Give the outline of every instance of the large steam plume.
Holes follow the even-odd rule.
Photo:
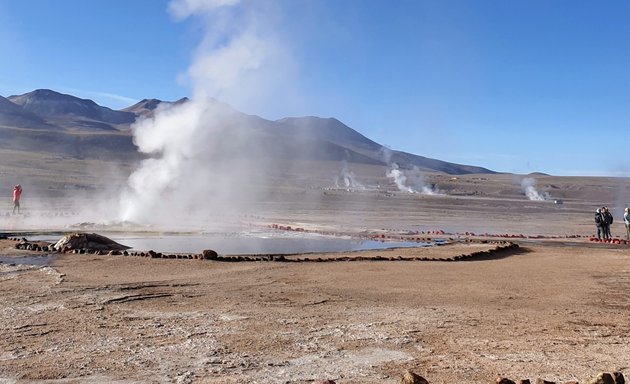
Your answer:
[[[547,199],[547,195],[539,193],[535,187],[536,183],[535,179],[531,178],[524,178],[521,182],[521,187],[523,191],[529,200],[536,201],[543,201]]]
[[[438,190],[436,190],[435,186],[430,184],[426,183],[423,173],[415,166],[414,166],[411,171],[408,178],[409,182],[416,191],[422,194],[426,195],[430,195],[441,194]]]
[[[237,114],[225,104],[205,99],[193,100],[185,104],[160,111],[153,119],[141,121],[134,126],[134,139],[141,151],[153,156],[143,161],[140,167],[128,179],[129,191],[122,199],[122,219],[143,222],[160,222],[183,215],[192,218],[205,214],[223,213],[247,200],[253,192],[249,186],[258,183],[264,174],[265,166],[263,154],[258,156],[250,151],[244,156],[242,146],[254,148],[241,133]]]
[[[393,180],[397,187],[401,192],[415,193],[416,191],[412,188],[407,185],[407,178],[403,171],[399,169],[398,163],[391,164],[391,168],[387,170],[386,175],[389,178]]]
[[[185,76],[192,89],[191,101],[159,110],[153,118],[141,121],[133,126],[134,141],[141,152],[149,156],[128,179],[128,187],[121,199],[121,219],[140,222],[152,222],[175,219],[180,216],[190,219],[231,210],[242,206],[255,192],[251,186],[258,184],[265,175],[266,165],[264,154],[243,129],[247,123],[230,107],[217,101],[225,101],[241,110],[248,111],[285,100],[280,95],[290,94],[285,86],[289,82],[293,68],[293,61],[270,24],[276,19],[268,2],[248,2],[246,6],[238,0],[175,0],[170,3],[171,14],[180,19],[195,17],[203,23],[205,33]]]
[[[365,189],[365,186],[359,182],[355,174],[349,169],[347,161],[343,159],[342,164],[342,168],[339,174],[335,178],[335,188],[344,188],[354,190],[361,190]],[[344,184],[342,186],[340,182]]]
[[[432,185],[428,185],[425,181],[422,173],[415,165],[412,170],[407,173],[400,169],[397,163],[392,163],[386,174],[387,177],[393,180],[400,192],[417,193],[425,195],[434,195],[439,194]]]
[[[385,147],[381,147],[380,151],[381,157],[385,163],[387,163],[389,167],[386,171],[386,176],[392,180],[396,185],[399,191],[410,193],[418,193],[426,195],[434,195],[439,193],[432,184],[431,186],[425,182],[424,176],[418,167],[414,166],[408,174],[400,168],[398,164],[392,161],[393,151]]]

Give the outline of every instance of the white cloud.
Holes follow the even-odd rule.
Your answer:
[[[179,20],[184,19],[195,14],[209,12],[219,8],[232,6],[238,4],[241,0],[172,0],[169,5],[169,10],[172,15]]]
[[[140,101],[137,99],[121,95],[105,92],[67,88],[60,88],[61,92],[69,93],[75,96],[94,100],[97,104],[114,109],[124,108],[132,105]]]

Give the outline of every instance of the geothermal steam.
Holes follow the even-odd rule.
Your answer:
[[[393,151],[383,146],[379,151],[384,162],[388,164],[389,168],[386,172],[386,176],[395,183],[399,191],[410,193],[420,193],[426,195],[433,195],[438,193],[433,186],[426,184],[422,173],[415,165],[408,174],[401,169],[398,164],[392,161]]]
[[[359,182],[358,181],[356,176],[349,168],[346,160],[342,160],[342,168],[339,174],[335,178],[335,188],[343,188],[351,190],[361,190],[365,189],[364,185]]]
[[[250,186],[259,184],[269,166],[264,160],[263,150],[245,130],[251,123],[226,105],[215,101],[214,97],[244,110],[252,110],[253,106],[262,108],[272,102],[281,104],[290,93],[283,84],[291,83],[292,61],[270,28],[269,22],[274,20],[265,2],[247,3],[248,7],[241,6],[238,0],[176,0],[171,2],[170,9],[174,16],[181,19],[195,17],[203,22],[205,34],[186,76],[192,88],[191,101],[158,110],[154,117],[138,122],[133,128],[134,141],[141,152],[149,156],[128,179],[128,187],[121,199],[121,219],[139,222],[175,221],[179,216],[188,220],[218,213],[226,213],[244,205],[256,192]]]
[[[441,194],[441,192],[437,191],[434,186],[426,183],[423,174],[415,165],[412,169],[408,178],[409,182],[416,191],[422,194],[429,195]]]
[[[399,191],[403,192],[414,193],[415,191],[410,187],[406,185],[407,179],[406,175],[401,171],[396,163],[393,163],[390,169],[386,171],[386,176],[394,181]]]
[[[423,175],[418,168],[414,166],[412,170],[407,174],[400,169],[397,163],[392,163],[390,169],[386,171],[386,176],[394,181],[400,192],[417,193],[428,195],[434,195],[438,193],[432,187],[426,184]]]
[[[251,196],[249,185],[258,182],[265,167],[262,156],[258,157],[252,152],[256,147],[247,141],[247,136],[240,134],[239,115],[225,104],[203,99],[190,101],[182,105],[162,110],[152,119],[142,121],[134,126],[134,140],[142,152],[154,156],[143,161],[140,167],[128,179],[129,193],[122,198],[122,220],[145,222],[159,222],[177,218],[183,215],[188,218],[210,214],[222,214],[239,205]],[[250,148],[245,157],[241,146]]]
[[[536,201],[543,201],[547,199],[547,196],[538,192],[535,187],[536,181],[532,178],[524,178],[521,182],[521,187],[523,191],[529,200]]]

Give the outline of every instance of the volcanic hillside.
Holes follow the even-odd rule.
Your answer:
[[[21,95],[15,95],[0,99],[0,149],[15,150],[37,153],[48,153],[80,159],[109,159],[132,160],[141,158],[132,140],[131,125],[139,118],[150,118],[162,107],[166,108],[187,102],[186,97],[172,103],[155,99],[146,99],[121,110],[115,110],[99,105],[93,101],[49,90],[40,89]],[[304,117],[298,118],[288,118],[272,121],[239,112],[230,108],[233,116],[229,121],[231,132],[245,138],[237,149],[246,152],[253,147],[264,148],[268,156],[286,160],[338,161],[386,166],[394,162],[404,169],[416,167],[423,171],[436,171],[450,174],[495,173],[485,168],[451,163],[398,151],[387,149],[333,118]],[[229,138],[220,137],[216,140],[225,140]]]

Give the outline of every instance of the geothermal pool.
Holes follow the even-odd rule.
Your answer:
[[[276,232],[248,232],[224,233],[216,233],[180,234],[176,233],[160,234],[116,234],[100,233],[115,241],[130,247],[135,251],[145,251],[152,250],[165,253],[199,253],[205,249],[211,249],[222,255],[286,254],[357,251],[364,250],[375,250],[391,248],[432,246],[444,242],[438,240],[434,242],[411,242],[379,241],[346,237],[337,237],[306,233]],[[39,236],[28,236],[29,241],[39,241],[56,242],[62,235],[57,236],[45,235]]]
[[[135,250],[147,250],[151,249],[162,252],[199,253],[204,249],[212,249],[223,255],[272,254],[316,253],[323,252],[337,252],[380,249],[399,247],[427,246],[431,244],[404,242],[382,242],[370,240],[362,240],[347,238],[333,238],[325,237],[315,238],[305,237],[301,238],[277,237],[232,237],[210,236],[172,236],[166,237],[136,238],[130,237],[113,239]]]

